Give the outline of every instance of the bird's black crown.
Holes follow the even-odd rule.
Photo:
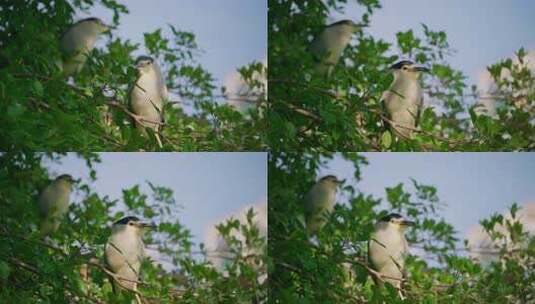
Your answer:
[[[387,222],[388,222],[392,219],[403,219],[403,216],[397,213],[391,213],[387,215],[380,219],[380,221]]]
[[[330,24],[329,27],[334,26],[341,25],[345,25],[352,26],[356,24],[351,20],[347,19],[346,19],[344,20],[343,20]]]
[[[392,69],[400,69],[404,66],[410,65],[414,65],[414,62],[413,62],[409,60],[403,60],[394,64],[389,68]]]
[[[102,20],[96,17],[90,17],[88,18],[82,19],[77,22],[77,23],[88,22],[92,22],[103,23]]]
[[[127,225],[130,221],[134,221],[138,222],[141,220],[137,217],[133,216],[127,216],[115,222],[114,225],[120,224]]]
[[[321,181],[326,180],[337,180],[337,177],[333,175],[328,175],[323,177],[319,180]]]
[[[143,55],[141,56],[140,56],[136,59],[135,64],[137,64],[142,61],[150,61],[152,64],[154,61],[154,59],[152,57]]]
[[[72,180],[70,181],[74,180],[72,176],[68,174],[63,174],[59,176],[55,179],[58,180],[63,179],[70,180]]]

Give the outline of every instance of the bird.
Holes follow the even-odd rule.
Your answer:
[[[127,216],[115,222],[112,226],[112,232],[105,246],[105,261],[108,269],[115,275],[112,281],[113,288],[116,293],[123,289],[136,291],[139,278],[141,262],[145,256],[144,249],[144,244],[142,239],[143,233],[147,228],[155,228],[153,224],[143,223],[138,217],[132,216]]]
[[[406,272],[404,259],[408,252],[408,243],[405,237],[405,232],[407,227],[415,225],[415,223],[405,219],[399,214],[395,213],[391,213],[380,219],[376,224],[373,232],[368,243],[368,259],[373,269],[381,275],[381,279],[373,278],[378,286],[383,286],[383,282],[388,282],[397,289],[400,296],[403,297],[401,292],[402,280],[406,278]]]
[[[344,182],[339,180],[333,175],[327,175],[318,180],[314,186],[309,190],[305,196],[304,203],[306,228],[309,235],[317,234],[320,229],[327,223],[327,214],[333,211],[336,200],[337,187]]]
[[[60,51],[63,59],[57,63],[61,69],[65,77],[73,76],[81,71],[87,59],[88,54],[94,47],[94,45],[100,35],[111,30],[111,26],[106,25],[103,21],[98,18],[93,17],[81,20],[73,24],[63,33],[60,39]]]
[[[139,118],[135,123],[137,128],[146,136],[146,128],[151,128],[154,132],[157,141],[160,148],[162,148],[162,144],[159,132],[164,121],[164,115],[163,111],[165,103],[169,97],[167,88],[159,66],[152,57],[146,56],[139,56],[135,63],[138,76],[135,82],[132,86],[129,93],[130,105],[133,111]]]
[[[361,31],[362,26],[355,23],[351,20],[342,20],[327,26],[313,39],[308,48],[317,61],[314,70],[316,74],[330,76],[351,38],[354,33]]]
[[[40,234],[43,236],[49,236],[58,230],[61,222],[68,210],[72,184],[75,182],[71,175],[65,174],[59,176],[42,190],[42,191],[39,195],[38,202],[41,219],[40,226]]]
[[[395,126],[390,125],[392,132],[397,135],[403,138],[410,138],[413,129],[417,127],[423,103],[423,99],[422,90],[418,82],[419,77],[421,72],[429,72],[429,68],[417,66],[411,61],[407,60],[403,60],[396,63],[390,67],[394,77],[394,79],[387,91],[383,92],[381,102],[387,113],[389,120],[393,122]]]

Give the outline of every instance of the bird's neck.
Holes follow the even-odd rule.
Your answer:
[[[141,240],[141,235],[138,230],[131,229],[131,228],[127,226],[123,227],[119,226],[117,227],[113,227],[112,230],[112,238],[117,238],[124,239],[122,238],[133,240]]]
[[[345,48],[345,47],[349,42],[351,38],[352,32],[344,28],[336,27],[334,28],[328,29],[329,32],[327,37],[329,37],[333,43],[331,45],[335,46],[341,49]]]
[[[394,74],[394,80],[390,88],[396,91],[404,91],[408,89],[413,89],[417,90],[420,88],[417,77],[411,76],[413,75],[402,75]]]
[[[83,38],[86,48],[92,48],[98,38],[100,31],[93,26],[89,24],[81,24],[80,27],[79,31],[83,37]]]
[[[155,72],[151,70],[151,71],[144,73],[139,76],[137,81],[138,85],[143,84],[147,85],[148,84],[152,84],[156,83],[157,79],[158,79],[156,74]]]
[[[375,225],[375,233],[378,234],[398,235],[403,236],[403,231],[395,227],[388,223],[380,222]]]
[[[63,180],[59,180],[55,182],[57,187],[59,188],[66,193],[70,194],[71,188],[71,184],[68,182]]]
[[[394,83],[397,82],[401,82],[408,83],[417,82],[418,80],[419,74],[417,73],[406,73],[399,71],[397,71],[393,73],[394,77]]]
[[[324,191],[336,193],[337,190],[336,185],[337,184],[327,181],[323,181],[318,184],[318,187]]]

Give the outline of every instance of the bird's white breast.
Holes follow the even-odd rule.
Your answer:
[[[164,97],[161,94],[160,84],[155,73],[151,72],[151,73],[144,74],[139,77],[131,92],[131,105],[135,113],[142,116],[147,119],[153,121],[162,121],[161,112],[163,108]]]
[[[407,243],[405,237],[402,232],[395,228],[390,227],[378,228],[372,235],[369,248],[370,252],[369,255],[375,268],[380,271],[385,268],[400,274],[401,276],[401,269],[398,268],[398,265],[402,267],[404,266],[404,257],[407,251]]]
[[[113,271],[117,273],[132,268],[137,274],[141,265],[140,264],[144,254],[144,246],[140,237],[136,234],[127,230],[118,232],[112,234],[106,246],[106,256],[107,262],[111,269]]]
[[[404,77],[395,80],[392,84],[388,92],[386,92],[387,96],[386,100],[387,102],[386,106],[389,111],[395,112],[405,110],[410,107],[417,107],[419,104],[422,96],[421,89],[416,79],[407,79]]]
[[[421,89],[416,78],[402,75],[397,75],[389,90],[384,93],[383,97],[383,101],[387,110],[391,120],[395,122],[398,126],[395,127],[396,132],[408,137],[412,132],[408,129],[402,127],[415,128],[418,117],[419,109],[422,105],[422,94]]]

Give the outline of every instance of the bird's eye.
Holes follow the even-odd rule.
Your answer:
[[[135,225],[131,222],[129,222],[128,225],[132,226]]]
[[[153,63],[150,61],[148,61],[147,64],[151,65]]]
[[[402,68],[403,70],[407,70],[407,66],[403,66]]]

